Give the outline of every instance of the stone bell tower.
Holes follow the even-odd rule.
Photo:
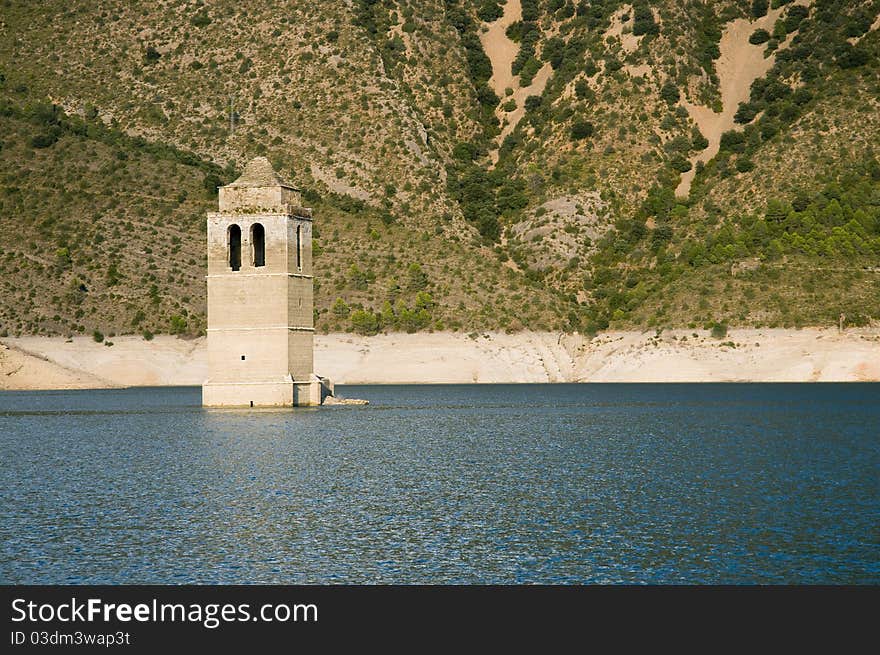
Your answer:
[[[203,387],[203,406],[212,406],[271,407],[321,404],[326,395],[333,395],[330,383],[317,377],[313,370],[313,334],[312,211],[302,207],[300,191],[282,180],[265,157],[251,160],[237,180],[219,189],[219,212],[209,213],[207,219],[208,273],[207,277],[208,313],[207,323],[208,378]]]

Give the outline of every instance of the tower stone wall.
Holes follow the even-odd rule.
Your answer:
[[[208,379],[203,386],[203,406],[258,407],[320,404],[330,389],[328,383],[315,376],[313,368],[313,325],[312,210],[302,207],[299,191],[281,180],[264,157],[249,162],[239,180],[219,189],[219,211],[208,214],[207,234],[208,242],[208,322],[207,335],[208,357]]]

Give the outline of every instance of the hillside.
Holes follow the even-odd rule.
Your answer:
[[[530,329],[597,331],[612,328],[731,325],[762,326],[836,325],[842,312],[850,325],[880,321],[880,167],[875,150],[880,140],[880,1],[780,0],[653,2],[514,0],[467,3],[456,0],[357,0],[351,3],[193,2],[170,0],[149,4],[5,0],[0,25],[0,227],[16,237],[0,244],[0,334],[157,333],[199,334],[204,328],[204,214],[216,204],[215,185],[229,181],[250,157],[266,154],[282,175],[301,187],[317,218],[317,327],[323,331]]]

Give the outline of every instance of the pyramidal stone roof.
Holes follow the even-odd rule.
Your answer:
[[[240,177],[228,186],[247,187],[264,187],[281,186],[293,188],[290,184],[287,183],[276,173],[268,159],[264,157],[256,157],[249,162],[245,167],[243,172]]]

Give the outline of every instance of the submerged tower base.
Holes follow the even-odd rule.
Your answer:
[[[206,407],[276,407],[317,406],[323,404],[326,398],[334,396],[334,385],[330,380],[313,375],[311,380],[303,381],[296,381],[289,379],[283,381],[249,382],[205,382],[202,388],[202,404]]]

